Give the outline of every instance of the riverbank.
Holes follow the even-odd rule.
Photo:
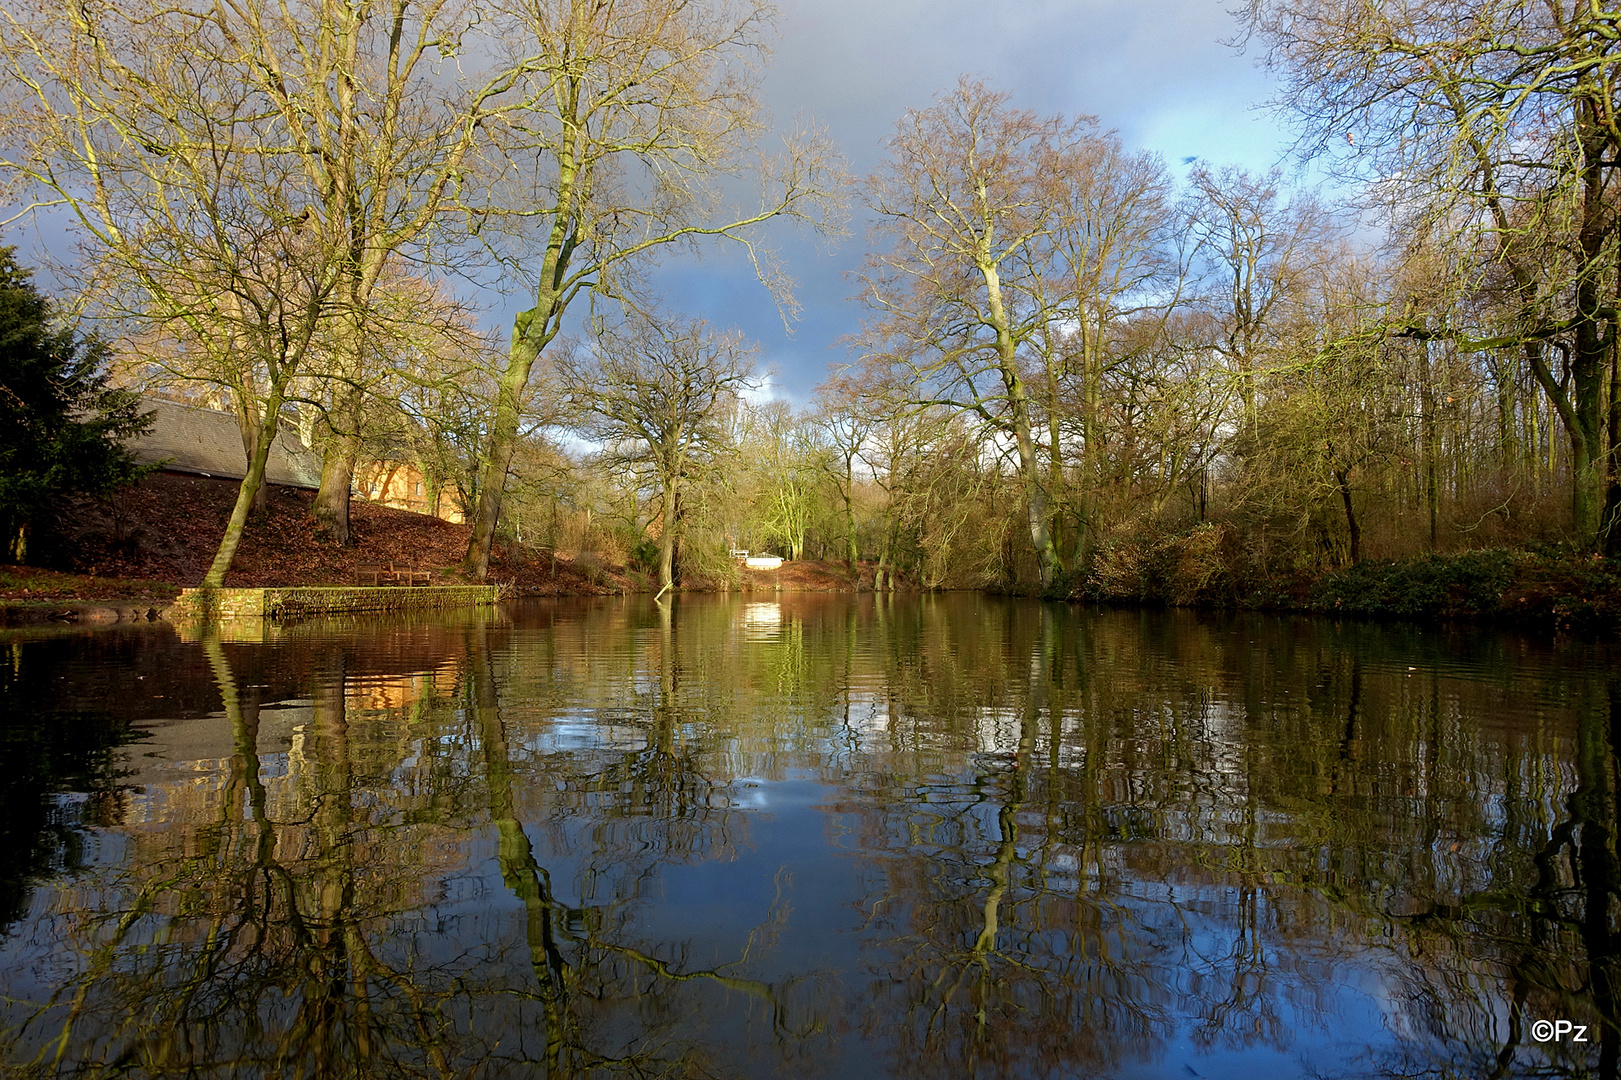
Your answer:
[[[186,589],[204,577],[233,502],[237,484],[208,478],[159,473],[108,502],[85,502],[71,508],[59,549],[69,552],[67,568],[0,567],[0,624],[103,623],[154,619]],[[229,588],[278,588],[356,585],[361,565],[394,561],[428,571],[433,586],[473,585],[457,568],[469,542],[470,526],[356,500],[351,511],[352,546],[340,547],[324,536],[309,512],[312,492],[272,486],[265,509],[252,515],[225,585]],[[492,556],[489,579],[519,596],[584,596],[654,592],[658,585],[652,572],[596,556],[498,542]],[[799,561],[775,571],[738,570],[735,578],[691,582],[688,588],[705,591],[858,591],[871,588],[875,567],[866,565],[853,577],[842,564]]]
[[[1090,603],[1279,611],[1421,621],[1456,620],[1518,627],[1538,633],[1621,629],[1621,562],[1554,549],[1484,551],[1365,561],[1354,567],[1319,574],[1266,575],[1246,568],[1246,552],[1227,549],[1218,531],[1208,529],[1140,550],[1124,548],[1099,555],[1093,571],[1068,597]],[[108,503],[80,507],[71,523],[73,566],[66,570],[0,567],[0,623],[104,623],[154,619],[186,588],[201,581],[232,505],[235,483],[160,473]],[[341,548],[322,536],[309,511],[312,492],[272,487],[267,508],[250,519],[227,587],[355,586],[361,564],[400,560],[429,571],[435,586],[471,585],[456,569],[466,548],[470,527],[356,500],[351,513],[354,545]],[[578,596],[654,592],[658,583],[649,571],[593,556],[498,543],[489,578],[520,596]],[[872,590],[875,566],[864,563],[853,576],[843,563],[801,560],[772,571],[737,569],[735,575],[687,582],[687,591],[858,592]]]
[[[1549,547],[1541,550],[1493,550],[1424,555],[1400,560],[1368,559],[1354,566],[1322,573],[1243,577],[1222,566],[1180,560],[1132,577],[1093,575],[1075,591],[1074,599],[1113,604],[1260,610],[1430,622],[1461,621],[1512,627],[1536,632],[1609,631],[1621,630],[1621,561]]]

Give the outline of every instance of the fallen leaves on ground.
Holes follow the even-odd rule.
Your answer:
[[[361,564],[393,561],[431,572],[434,585],[467,583],[458,569],[471,535],[470,526],[355,499],[351,507],[351,546],[339,546],[310,515],[314,492],[269,485],[265,507],[252,513],[225,583],[229,587],[267,587],[321,584],[355,584]],[[199,585],[211,562],[239,491],[236,481],[160,473],[104,502],[82,501],[71,508],[64,532],[77,537],[74,569],[97,578],[138,577],[184,586]],[[617,567],[578,564],[549,552],[498,544],[492,556],[490,580],[513,584],[521,593],[574,595],[635,590],[640,583]]]

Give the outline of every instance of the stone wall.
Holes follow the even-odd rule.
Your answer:
[[[314,615],[433,610],[492,605],[498,599],[498,586],[457,586],[394,587],[324,586],[261,588],[186,589],[163,614],[172,621],[204,621],[261,617],[280,619],[305,617]]]

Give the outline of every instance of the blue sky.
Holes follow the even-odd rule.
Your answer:
[[[1177,174],[1185,173],[1184,157],[1263,170],[1284,162],[1291,137],[1273,116],[1257,108],[1273,93],[1270,78],[1248,57],[1221,43],[1238,30],[1224,0],[1068,0],[781,0],[780,37],[762,87],[767,106],[781,125],[801,113],[832,131],[858,177],[879,167],[896,120],[908,109],[925,107],[966,73],[1012,94],[1014,105],[1044,113],[1093,114],[1130,147],[1158,152]],[[863,315],[849,274],[861,266],[867,237],[857,204],[850,234],[832,253],[823,244],[780,229],[772,234],[795,279],[802,315],[788,335],[769,296],[739,260],[718,254],[700,262],[666,262],[658,281],[672,307],[724,326],[737,326],[760,343],[763,362],[777,369],[774,393],[804,404],[831,364],[849,359],[837,339],[855,329]]]

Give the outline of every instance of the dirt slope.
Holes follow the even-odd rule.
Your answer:
[[[101,578],[144,579],[188,586],[200,583],[212,558],[236,497],[236,482],[158,473],[106,503],[79,502],[65,518],[60,550],[53,552],[52,565]],[[352,547],[339,547],[323,536],[309,512],[313,492],[272,486],[266,509],[251,518],[225,584],[246,587],[353,583],[360,564],[394,559],[432,571],[436,584],[463,581],[456,569],[466,549],[471,527],[356,500],[351,513]],[[514,583],[521,592],[541,595],[608,593],[639,590],[645,584],[620,568],[577,565],[552,553],[497,545],[491,565],[491,580]]]

